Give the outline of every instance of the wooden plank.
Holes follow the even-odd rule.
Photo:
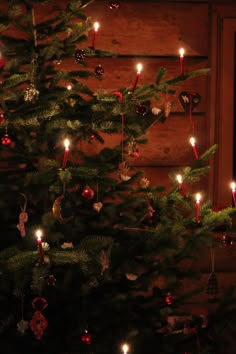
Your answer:
[[[201,3],[198,4],[158,2],[149,1],[141,2],[122,2],[119,10],[110,10],[107,2],[101,1],[95,1],[86,8],[85,12],[90,18],[92,22],[98,21],[101,24],[97,38],[97,47],[112,51],[120,54],[153,55],[178,55],[178,51],[180,47],[184,47],[186,51],[187,55],[208,56],[208,5]],[[90,33],[88,44],[91,45],[92,41],[92,33]]]
[[[104,68],[104,73],[102,77],[102,81],[92,78],[84,81],[93,91],[104,90],[112,92],[121,88],[132,88],[136,74],[136,67],[137,63],[142,62],[143,68],[138,83],[139,86],[148,83],[155,83],[157,73],[161,67],[167,68],[167,73],[164,79],[170,79],[179,75],[179,63],[177,59],[165,58],[143,58],[139,59],[129,58],[87,58],[87,69],[94,72],[96,67],[100,65]],[[179,95],[182,91],[193,92],[198,92],[201,96],[201,100],[198,106],[194,110],[194,112],[205,112],[207,109],[208,85],[209,75],[203,75],[185,81],[180,84],[175,86],[176,94],[173,96],[169,96],[169,100],[174,103],[173,112],[183,112],[184,110],[179,100]],[[185,63],[186,73],[209,67],[207,60],[201,59],[193,59],[187,58]],[[73,70],[81,70],[81,66],[75,63],[73,59],[68,60],[64,60],[58,69]]]

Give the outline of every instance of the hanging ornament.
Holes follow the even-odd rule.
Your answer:
[[[56,282],[56,279],[54,275],[48,275],[47,280],[47,285],[50,286],[55,286]]]
[[[100,254],[100,263],[102,268],[101,271],[101,275],[103,275],[105,271],[109,268],[110,256],[111,252],[111,248],[107,249],[109,250],[102,250]]]
[[[31,329],[33,332],[37,340],[41,340],[42,336],[43,336],[44,332],[48,325],[48,323],[44,315],[39,311],[35,311],[35,312],[29,324]]]
[[[23,319],[21,319],[17,324],[17,331],[22,335],[24,335],[26,331],[27,331],[29,326],[29,322]]]
[[[137,143],[134,138],[132,138],[128,141],[128,145],[127,147],[128,151],[128,155],[132,156],[133,157],[137,157],[141,156],[139,154],[139,150],[137,146]]]
[[[52,211],[55,218],[62,224],[66,223],[70,221],[74,218],[74,210],[72,202],[70,196],[69,198],[69,194],[66,193],[58,197],[54,202],[52,207]]]
[[[38,91],[33,83],[31,83],[26,89],[24,95],[24,101],[28,103],[33,103],[38,99],[39,95],[39,91]]]
[[[111,0],[109,3],[109,8],[112,9],[119,9],[120,5],[120,1],[118,0]]]
[[[165,298],[165,302],[168,306],[172,305],[175,299],[175,297],[169,292],[168,292]]]
[[[122,181],[128,181],[131,177],[128,175],[129,171],[129,167],[127,165],[126,161],[124,161],[119,164],[118,173],[119,176]]]
[[[209,300],[210,301],[214,301],[217,297],[219,291],[218,288],[218,283],[214,268],[215,268],[215,249],[213,248],[210,249],[211,263],[211,267],[212,269],[208,279],[206,293],[208,294]]]
[[[87,329],[85,329],[81,336],[81,341],[86,344],[89,345],[91,344],[92,337],[90,333],[89,333]]]
[[[102,76],[104,74],[104,70],[102,66],[100,65],[99,65],[95,68],[95,72],[98,76]]]
[[[89,200],[93,199],[94,195],[94,190],[88,186],[87,186],[83,189],[82,193],[82,197],[88,200]]]
[[[136,281],[138,277],[138,275],[136,274],[130,273],[126,273],[126,278],[131,281]]]
[[[74,54],[75,62],[78,63],[85,58],[85,51],[82,49],[77,49]]]
[[[232,234],[226,233],[222,235],[221,240],[222,245],[226,248],[228,248],[233,245],[233,239],[231,235]]]
[[[39,311],[43,311],[48,305],[47,300],[45,298],[41,297],[36,297],[32,302],[32,307],[37,310]]]
[[[142,189],[144,189],[148,188],[148,187],[150,184],[150,182],[147,178],[143,177],[139,180],[139,184]]]
[[[53,64],[60,65],[62,64],[62,60],[60,58],[56,58],[53,62],[55,63]]]
[[[21,210],[21,213],[19,215],[19,222],[17,226],[17,227],[20,232],[22,238],[26,237],[25,224],[28,220],[28,215],[26,211],[27,203],[27,198],[25,194],[21,193],[22,197],[23,195],[24,201],[23,206],[20,206]]]
[[[142,104],[138,104],[136,107],[136,113],[141,116],[145,116],[147,113],[147,108],[146,106]]]
[[[164,109],[165,114],[165,118],[168,118],[171,112],[172,105],[171,102],[167,101],[165,104]]]
[[[199,93],[193,92],[188,92],[184,91],[180,93],[179,98],[180,102],[182,105],[186,114],[193,112],[193,110],[197,107],[201,100],[201,97]]]
[[[72,242],[64,242],[61,246],[62,249],[72,249],[74,247]]]
[[[148,199],[147,204],[148,211],[146,215],[147,216],[151,218],[155,212],[155,211],[152,206],[150,200],[149,201]]]
[[[95,202],[93,205],[93,209],[98,212],[100,212],[100,211],[103,206],[104,205],[100,202]]]
[[[11,143],[12,142],[8,134],[6,133],[1,139],[2,145],[7,146],[9,146]]]
[[[50,247],[48,243],[46,242],[42,242],[42,247],[43,251],[49,251],[50,249]]]
[[[162,110],[156,107],[153,107],[152,110],[151,109],[153,115],[159,115],[162,111]]]

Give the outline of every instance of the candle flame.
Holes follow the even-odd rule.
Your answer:
[[[232,181],[231,186],[232,191],[236,191],[236,184],[234,181],[233,183]]]
[[[65,149],[68,149],[70,144],[70,143],[69,139],[65,139],[64,142]]]
[[[71,90],[72,88],[71,84],[70,86],[69,84],[67,87],[68,90]]]
[[[94,25],[94,31],[96,31],[97,32],[99,27],[99,23],[97,22],[95,22]]]
[[[185,51],[184,48],[180,48],[179,51],[180,57],[182,57],[183,59]]]
[[[129,350],[129,345],[125,343],[125,344],[122,345],[122,351],[125,353],[123,354],[127,354],[127,353]]]
[[[137,65],[137,73],[139,73],[140,74],[142,70],[142,66],[143,67],[141,63],[140,63],[138,64]]]
[[[193,137],[191,137],[190,140],[189,140],[191,145],[194,146],[195,146],[195,138]]]
[[[181,184],[183,182],[182,177],[179,173],[176,177],[176,178],[179,184],[180,183]]]
[[[35,234],[37,238],[37,240],[41,240],[42,235],[42,231],[43,230],[39,229],[37,230],[36,230]]]
[[[197,193],[196,196],[196,202],[198,202],[199,203],[201,199],[201,197],[200,193]]]

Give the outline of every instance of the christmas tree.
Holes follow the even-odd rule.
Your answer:
[[[93,92],[89,87],[89,79],[103,80],[104,68],[100,65],[91,70],[86,66],[88,58],[116,55],[96,46],[98,24],[93,25],[84,12],[85,6],[92,6],[89,1],[68,0],[63,4],[42,0],[3,1],[0,22],[1,59],[0,63],[1,154],[1,166],[6,166],[1,173],[1,221],[3,237],[0,257],[1,267],[1,333],[4,353],[42,352],[47,353],[128,353],[198,353],[206,351],[210,343],[206,334],[205,319],[184,308],[185,300],[203,289],[196,289],[182,293],[181,288],[186,279],[197,279],[200,275],[188,267],[188,262],[199,255],[202,247],[212,249],[212,270],[207,289],[211,299],[217,298],[217,280],[214,270],[214,247],[219,247],[219,240],[215,239],[215,231],[229,229],[234,208],[213,211],[210,202],[202,203],[199,197],[187,192],[186,186],[197,182],[209,169],[207,162],[217,149],[214,145],[199,157],[194,142],[192,142],[196,160],[193,166],[186,166],[170,174],[170,189],[151,184],[143,172],[132,166],[132,159],[139,158],[139,145],[147,143],[146,133],[155,123],[163,124],[171,112],[171,103],[164,107],[158,104],[166,95],[174,95],[176,84],[196,76],[208,74],[208,68],[184,74],[182,65],[180,76],[165,80],[167,68],[159,68],[153,84],[138,85],[142,68],[139,64],[133,85],[110,92],[99,90]],[[183,92],[181,99],[185,110],[191,116],[193,107],[200,99]],[[100,145],[96,155],[88,155],[81,142]],[[91,46],[82,45],[92,31],[93,37]],[[108,136],[119,142],[114,146],[105,142]],[[119,9],[119,1],[109,3],[113,9]],[[223,242],[231,244],[231,239],[225,233]],[[41,12],[47,12],[48,16],[36,17]],[[73,59],[73,65],[63,65]],[[120,345],[127,342],[131,348]]]

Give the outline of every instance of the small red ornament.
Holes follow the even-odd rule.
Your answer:
[[[102,66],[100,65],[99,65],[95,68],[95,72],[98,76],[102,76],[104,74],[104,70]]]
[[[142,104],[138,104],[136,107],[136,113],[141,116],[145,116],[147,114],[147,110],[146,106]]]
[[[109,8],[112,9],[119,9],[120,5],[120,1],[116,0],[111,0],[109,3]]]
[[[85,330],[82,334],[81,336],[81,340],[82,342],[87,344],[90,345],[91,343],[92,336],[91,335],[88,331],[89,330]]]
[[[47,280],[47,285],[50,286],[55,286],[56,282],[56,279],[54,275],[48,275]]]
[[[174,297],[170,292],[168,292],[165,298],[165,300],[166,304],[170,306],[171,305],[172,305],[175,298]]]
[[[77,49],[74,54],[75,62],[78,63],[85,58],[85,53],[83,49]]]
[[[90,136],[90,139],[94,139],[95,137],[94,133],[93,135],[92,133]]]
[[[2,141],[2,145],[9,146],[11,143],[12,142],[9,136],[7,135],[9,134],[5,134],[3,138],[2,136],[1,143]]]
[[[82,192],[82,196],[86,199],[90,200],[94,197],[94,193],[93,189],[92,189],[88,186],[86,186]]]
[[[226,232],[223,236],[222,234],[221,241],[222,245],[227,248],[233,245],[233,239],[231,235],[227,233]]]
[[[5,122],[5,118],[3,112],[0,112],[0,124],[4,124]]]
[[[34,334],[36,339],[39,340],[42,338],[44,332],[48,325],[48,323],[46,319],[43,314],[39,311],[35,311],[35,312],[29,324],[31,329],[32,330]]]
[[[32,303],[32,307],[39,311],[41,311],[45,309],[48,305],[47,300],[45,298],[41,297],[36,297],[33,301]]]

